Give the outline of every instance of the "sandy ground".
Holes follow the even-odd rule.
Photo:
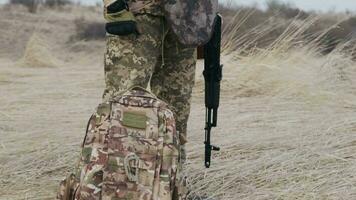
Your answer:
[[[219,128],[213,130],[213,141],[222,148],[222,152],[215,154],[212,168],[208,170],[203,168],[203,138],[204,114],[201,71],[202,63],[198,63],[197,82],[193,99],[192,113],[189,123],[189,162],[187,170],[191,178],[193,194],[209,196],[223,200],[250,199],[356,199],[356,95],[355,86],[356,64],[347,57],[336,53],[326,57],[321,57],[306,50],[301,50],[293,52],[249,57],[224,56],[225,70],[222,99],[219,120]],[[62,12],[51,13],[55,18],[48,19],[47,14],[36,16],[12,13],[11,18],[0,14],[0,26],[5,28],[0,28],[0,139],[0,200],[35,199],[33,200],[53,199],[58,183],[72,168],[78,156],[87,121],[94,108],[101,100],[101,95],[104,87],[102,57],[104,50],[103,41],[88,42],[80,41],[69,43],[69,37],[75,32],[71,23],[78,14],[69,15]],[[9,33],[9,29],[14,27],[25,15],[29,27],[27,31]],[[58,29],[51,28],[52,20],[63,19],[63,34],[58,33]],[[37,21],[43,24],[31,29]]]

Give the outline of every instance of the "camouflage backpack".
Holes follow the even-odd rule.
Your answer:
[[[177,192],[177,179],[179,164],[179,141],[175,125],[175,120],[172,112],[168,109],[167,104],[158,99],[153,95],[143,89],[136,87],[123,95],[115,98],[111,101],[99,105],[95,112],[90,119],[82,147],[82,152],[77,172],[68,177],[61,185],[57,198],[63,200],[166,200],[179,199]]]

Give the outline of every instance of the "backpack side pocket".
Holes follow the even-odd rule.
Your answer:
[[[76,193],[76,198],[80,199],[84,197],[100,198],[101,194],[101,187],[103,174],[102,170],[102,166],[106,163],[107,157],[107,136],[110,125],[111,103],[107,102],[99,105],[94,114],[90,119],[88,124],[85,138],[82,147],[82,152],[80,162],[77,169],[77,176],[80,177],[80,183],[78,189]]]
[[[65,179],[60,183],[60,187],[58,192],[57,195],[57,200],[74,200],[76,191],[78,189],[79,185],[79,183],[75,175],[73,174],[70,175],[70,176]]]

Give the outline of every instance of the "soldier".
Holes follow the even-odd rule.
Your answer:
[[[206,42],[210,35],[213,20],[217,6],[217,0],[202,0],[192,3],[188,0],[104,0],[105,8],[105,16],[108,21],[106,28],[108,33],[106,40],[107,46],[105,57],[105,76],[106,88],[103,96],[105,101],[120,94],[133,86],[140,86],[144,88],[150,87],[152,92],[159,98],[171,105],[176,115],[177,130],[180,134],[180,141],[182,145],[181,156],[183,163],[186,159],[185,146],[187,139],[187,123],[189,116],[192,91],[194,84],[196,65],[196,58],[195,47],[199,44]]]
[[[202,44],[210,38],[213,20],[215,16],[214,10],[217,6],[217,0],[201,0],[194,2],[189,0],[104,0],[105,17],[108,22],[105,27],[108,33],[106,38],[107,48],[105,55],[105,76],[106,88],[103,95],[104,102],[121,95],[130,88],[137,86],[145,88],[150,87],[152,92],[160,99],[171,105],[171,110],[175,112],[176,126],[180,139],[182,149],[180,150],[181,160],[180,164],[184,163],[186,158],[184,146],[187,142],[187,125],[190,109],[190,104],[195,75],[196,63],[195,50],[197,45]],[[86,184],[78,190],[84,190],[77,193],[77,189],[79,184],[86,154],[83,150],[81,159],[75,174],[71,175],[67,180],[62,182],[57,198],[63,200],[67,197],[89,193],[94,196],[79,196],[83,199],[101,199],[99,191],[102,175],[101,166],[97,165],[98,168],[90,168],[90,178],[85,180]],[[180,183],[179,188],[175,187],[173,200],[184,200],[186,194],[185,187]],[[184,182],[183,177],[178,180]],[[86,189],[93,190],[87,193]]]

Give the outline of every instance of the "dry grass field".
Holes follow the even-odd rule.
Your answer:
[[[190,178],[192,197],[196,195],[205,196],[212,200],[293,200],[297,199],[348,200],[356,199],[356,64],[351,52],[345,50],[350,48],[351,40],[338,44],[329,54],[325,54],[319,42],[328,29],[338,24],[326,25],[306,41],[305,34],[320,21],[329,18],[325,14],[285,20],[278,18],[241,33],[239,31],[256,11],[238,13],[239,17],[229,19],[225,25],[223,62],[225,66],[222,97],[218,128],[213,131],[213,141],[223,149],[215,155],[211,169],[204,169],[203,162],[204,117],[202,63],[198,63],[197,81],[194,93],[192,112],[189,124],[189,157],[187,172]],[[68,7],[60,9],[41,9],[35,14],[28,13],[26,9],[16,6],[1,6],[0,14],[0,200],[45,200],[54,198],[59,181],[71,171],[77,159],[87,120],[95,107],[100,101],[104,86],[103,65],[104,41],[78,39],[77,23],[79,19],[102,22],[100,8]],[[271,30],[284,30],[265,46],[254,45],[258,38],[270,38]],[[348,18],[339,14],[339,20]]]

